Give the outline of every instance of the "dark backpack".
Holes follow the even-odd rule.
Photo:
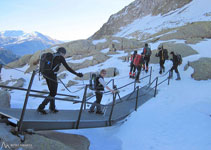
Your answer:
[[[99,81],[97,80],[101,77],[95,73],[90,73],[90,75],[89,86],[90,90],[98,90],[103,91],[104,90],[103,86],[101,86],[103,87],[99,86]]]
[[[169,58],[167,49],[164,49],[164,56],[165,60],[169,60],[167,59]]]
[[[40,64],[39,72],[44,75],[49,74],[47,73],[52,72],[54,71],[53,66],[53,62],[55,57],[59,55],[55,53],[53,54],[49,52],[47,53],[45,53],[41,55]]]
[[[179,65],[183,64],[182,63],[182,56],[179,54],[176,55],[178,64]]]
[[[89,86],[90,90],[96,90],[96,82],[97,74],[95,73],[90,73],[90,75]]]

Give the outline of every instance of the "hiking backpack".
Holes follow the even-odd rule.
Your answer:
[[[167,49],[164,49],[164,59],[167,60],[169,59],[167,58],[169,58]]]
[[[149,47],[145,47],[143,51],[146,56],[151,56],[151,52],[152,53],[150,48]]]
[[[53,68],[52,69],[53,65],[53,61],[56,56],[59,56],[59,54],[55,53],[53,54],[49,52],[42,54],[40,60],[40,65],[39,72],[44,75],[45,75],[50,72],[52,71],[53,73],[54,69],[54,68],[58,67],[56,66]]]
[[[142,55],[137,54],[135,57],[134,62],[133,62],[135,66],[140,66],[142,62],[143,58],[142,59]]]
[[[182,56],[179,54],[176,55],[178,64],[179,65],[183,64],[182,63]]]
[[[96,81],[101,77],[96,73],[90,73],[89,88],[90,90],[94,90],[103,91],[104,89],[105,88],[101,87],[98,85],[99,81]]]
[[[90,75],[89,86],[90,90],[96,90],[96,82],[97,74],[95,73],[90,73]]]

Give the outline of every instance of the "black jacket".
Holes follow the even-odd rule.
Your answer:
[[[70,72],[76,75],[78,74],[73,70],[73,69],[69,67],[64,57],[60,55],[58,56],[56,56],[53,61],[53,67],[52,67],[54,72],[58,72],[61,64],[63,64],[64,67]]]
[[[99,80],[101,77],[104,81],[104,78],[100,75],[99,74],[96,78],[96,90],[99,91],[104,91],[104,87],[99,81]]]
[[[178,64],[178,60],[176,55],[174,54],[173,53],[173,58],[171,59],[173,63],[174,66],[177,66]]]

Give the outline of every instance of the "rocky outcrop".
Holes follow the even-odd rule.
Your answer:
[[[29,61],[32,56],[33,55],[26,55],[22,57],[16,61],[12,62],[8,64],[7,65],[6,67],[5,65],[5,69],[18,68],[20,68],[29,63]]]
[[[1,148],[6,149],[15,149],[32,150],[30,149],[39,150],[56,150],[60,149],[65,150],[88,150],[89,148],[90,143],[88,139],[86,137],[78,135],[68,134],[56,132],[49,131],[43,132],[38,132],[35,134],[25,134],[25,141],[21,144],[20,138],[12,134],[12,133],[9,131],[14,130],[9,126],[4,125],[6,124],[0,123],[0,142]]]
[[[124,27],[131,23],[135,20],[143,17],[149,15],[156,15],[160,14],[163,15],[173,10],[175,10],[178,8],[180,8],[192,1],[193,0],[136,0],[117,13],[111,16],[107,22],[90,38],[93,39],[100,39],[104,37],[105,36],[109,36],[113,35],[118,32],[122,28],[120,27]]]
[[[191,55],[198,54],[197,51],[196,51],[189,46],[185,44],[181,43],[167,42],[169,43],[162,43],[161,46],[162,44],[164,48],[168,50],[168,53],[170,57],[170,52],[173,51],[178,54],[181,54],[182,57],[186,57]],[[150,63],[157,64],[155,63],[159,63],[159,58],[154,56],[156,55],[157,52],[158,54],[158,50],[153,50],[152,53],[150,60]]]
[[[80,63],[68,63],[69,66],[74,70],[76,70],[89,67],[89,66],[93,66],[97,64],[101,63],[105,61],[109,58],[106,54],[100,53],[99,52],[94,55],[92,60],[85,60],[84,62]],[[61,71],[67,70],[63,67],[65,66],[61,66],[59,72],[63,72]]]
[[[176,39],[187,40],[186,43],[194,44],[204,39],[205,38],[211,38],[211,22],[209,21],[205,21],[207,22],[197,22],[191,23],[181,27],[174,29],[175,32],[163,35],[158,39],[164,41],[167,40]]]
[[[68,87],[72,87],[70,86],[77,84],[77,82],[70,80],[69,80],[66,86]]]
[[[110,67],[112,68],[108,68],[104,69],[106,70],[106,76],[104,77],[108,78],[117,76],[119,74],[119,70],[116,68]],[[99,74],[99,72],[87,72],[89,73],[85,73],[83,77],[83,78],[76,77],[73,79],[78,80],[89,80],[90,78],[90,73],[94,73]]]
[[[7,91],[1,90],[0,93],[0,107],[5,108],[10,108],[10,104],[11,98],[10,93]]]
[[[16,87],[23,87],[24,83],[26,80],[23,78],[21,78],[15,81],[17,82],[13,85],[11,86]]]
[[[193,74],[190,74],[192,75],[190,76],[196,80],[206,80],[211,79],[211,58],[209,58],[203,57],[205,58],[200,58],[199,60],[191,62],[188,63],[185,68],[187,69],[189,65],[190,66],[194,69],[194,70]]]

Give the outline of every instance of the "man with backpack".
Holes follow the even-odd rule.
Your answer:
[[[59,70],[60,65],[63,64],[66,69],[73,74],[77,75],[79,77],[83,77],[83,74],[81,73],[77,73],[72,69],[68,66],[67,62],[66,62],[64,57],[66,53],[66,49],[62,47],[58,48],[56,53],[53,54],[49,53],[45,53],[41,56],[40,65],[40,70],[46,80],[50,93],[39,106],[37,110],[39,112],[42,114],[47,114],[47,113],[44,109],[46,105],[50,102],[50,107],[49,105],[50,112],[55,113],[59,112],[58,111],[55,107],[55,99],[54,99],[57,93],[58,82],[57,81],[57,74]]]
[[[135,65],[137,69],[137,73],[135,81],[138,83],[140,83],[139,79],[142,67],[144,63],[144,59],[145,55],[143,53],[140,55],[137,54],[134,61],[134,65]]]
[[[179,66],[182,62],[182,58],[180,54],[176,55],[175,54],[173,51],[170,53],[172,55],[172,59],[171,59],[173,63],[173,65],[171,69],[170,70],[169,78],[172,78],[173,76],[173,71],[174,69],[177,74],[177,76],[176,80],[181,80],[179,71],[178,70],[178,64]]]
[[[164,49],[163,46],[158,48],[159,51],[156,55],[156,57],[159,57],[160,61],[160,69],[159,73],[162,74],[164,71],[165,73],[165,69],[164,64],[166,59],[167,61],[168,57],[168,53],[167,49]]]
[[[112,92],[112,93],[116,93],[117,91],[110,89],[106,84],[104,80],[104,78],[106,74],[106,70],[104,69],[103,68],[100,72],[100,74],[96,77],[95,82],[96,82],[95,85],[95,90],[96,100],[91,106],[89,112],[92,113],[93,113],[96,106],[97,109],[96,114],[100,114],[102,115],[104,114],[102,110],[101,111],[101,107],[100,105],[103,95],[104,88],[105,88]]]
[[[144,55],[144,63],[143,68],[147,73],[148,71],[148,66],[150,59],[151,53],[151,49],[148,44],[149,43],[145,43],[145,47],[143,48],[143,52],[142,52]]]
[[[131,59],[130,68],[129,77],[132,78],[136,77],[135,76],[136,66],[134,64],[134,60],[137,54],[137,53],[136,49],[133,54],[134,55],[131,55],[130,61]]]

